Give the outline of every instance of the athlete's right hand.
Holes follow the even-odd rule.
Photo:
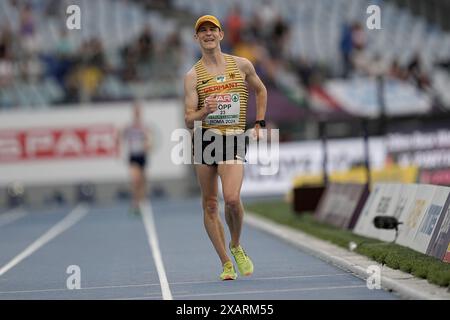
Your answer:
[[[208,115],[216,111],[218,102],[217,100],[217,96],[216,94],[212,94],[205,99],[204,104],[205,113]]]

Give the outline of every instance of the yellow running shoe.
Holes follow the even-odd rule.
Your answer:
[[[223,266],[223,271],[220,276],[220,279],[223,280],[235,280],[237,277],[233,264],[231,261],[227,261]]]
[[[231,243],[230,245],[230,249],[233,256],[234,257],[237,264],[238,269],[241,275],[249,276],[253,273],[254,267],[252,262],[250,258],[245,252],[243,248],[239,245],[239,246],[235,248],[231,247]]]

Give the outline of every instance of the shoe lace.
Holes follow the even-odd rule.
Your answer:
[[[247,261],[247,257],[243,249],[241,248],[234,252],[234,256],[235,256],[237,262],[240,263],[245,263]]]
[[[229,273],[232,272],[233,268],[233,265],[231,264],[225,264],[224,267],[224,271],[225,273]]]

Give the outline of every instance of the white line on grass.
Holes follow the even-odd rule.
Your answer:
[[[87,207],[83,205],[78,205],[65,217],[55,225],[52,227],[44,234],[36,240],[23,251],[15,257],[9,262],[0,269],[0,277],[4,274],[9,270],[18,264],[54,238],[68,229],[75,224],[88,213]]]
[[[150,202],[141,203],[141,208],[143,221],[147,235],[148,241],[157,270],[158,276],[160,281],[162,294],[164,300],[173,300],[163,263],[158,241],[154,220],[153,213]]]

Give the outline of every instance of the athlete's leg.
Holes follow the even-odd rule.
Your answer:
[[[137,188],[137,197],[139,202],[143,201],[145,198],[147,186],[146,186],[145,167],[139,167],[138,181]]]
[[[222,263],[223,264],[230,260],[226,250],[225,238],[223,225],[220,216],[217,196],[218,196],[218,185],[217,167],[200,164],[195,165],[197,176],[202,192],[202,202],[204,214],[204,224],[208,235]]]
[[[236,261],[240,274],[247,276],[251,275],[253,273],[254,269],[253,263],[240,244],[240,238],[243,221],[243,207],[240,198],[240,194],[243,178],[243,165],[241,161],[231,160],[219,165],[218,171],[222,181],[223,192],[225,203],[225,213],[230,230],[231,236],[230,250]]]
[[[243,180],[244,167],[242,161],[238,160],[229,160],[218,165],[218,173],[221,179],[225,206],[225,215],[228,226],[230,230],[231,238],[231,246],[235,247],[239,246],[241,232],[243,221],[243,208],[240,197],[240,193]]]
[[[132,207],[134,208],[138,208],[139,202],[140,201],[139,196],[140,173],[140,169],[138,165],[134,163],[130,165],[130,185],[132,196]]]

